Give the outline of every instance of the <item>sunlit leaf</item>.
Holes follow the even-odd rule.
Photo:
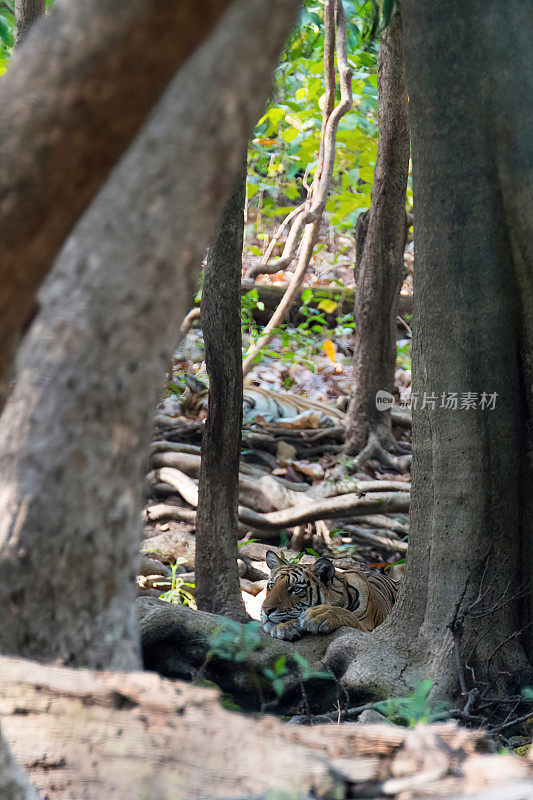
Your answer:
[[[322,299],[318,304],[318,309],[323,310],[325,313],[330,314],[334,312],[338,308],[338,304],[334,300],[328,299]],[[324,345],[324,346],[329,343],[325,343]]]

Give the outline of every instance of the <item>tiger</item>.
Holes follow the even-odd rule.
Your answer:
[[[260,387],[245,387],[243,393],[243,419],[250,422],[259,417],[266,423],[273,423],[283,420],[292,420],[307,413],[313,413],[317,421],[309,427],[317,426],[322,428],[343,427],[345,423],[346,414],[340,410],[326,404],[313,401],[306,398],[272,390],[267,390]],[[207,408],[208,398],[208,389],[201,381],[189,375],[185,379],[188,391],[181,403],[182,413],[186,416],[197,416],[200,410]]]
[[[371,631],[383,622],[393,607],[398,591],[398,584],[386,574],[368,571],[356,567],[342,572],[338,571],[330,559],[322,556],[311,565],[291,564],[282,559],[271,549],[266,554],[266,563],[271,571],[261,612],[262,629],[272,637],[292,641],[299,639],[305,632],[313,634],[330,633],[344,625],[364,631]]]

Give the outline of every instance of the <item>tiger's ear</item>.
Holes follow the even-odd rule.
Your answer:
[[[272,550],[268,550],[266,554],[266,558],[265,558],[267,566],[272,570],[280,566],[284,563],[280,557]]]
[[[207,386],[195,377],[190,375],[185,375],[185,382],[190,391],[194,394],[204,394],[207,390]]]
[[[320,581],[327,586],[331,584],[335,575],[335,568],[332,562],[327,557],[322,557],[317,560],[313,566],[316,574]]]

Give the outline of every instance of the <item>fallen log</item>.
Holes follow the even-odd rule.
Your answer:
[[[287,724],[272,718],[253,719],[221,708],[218,691],[164,679],[152,673],[109,673],[42,665],[19,659],[0,658],[0,712],[4,737],[42,796],[60,800],[146,800],[214,800],[218,798],[241,800],[261,800],[278,795],[326,800],[342,797],[397,798],[441,797],[468,800],[531,800],[533,796],[533,764],[516,756],[489,755],[478,752],[491,747],[481,731],[458,728],[456,723],[425,725],[412,729],[383,724],[325,724],[308,727]]]

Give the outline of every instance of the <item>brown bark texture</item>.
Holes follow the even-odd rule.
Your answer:
[[[196,597],[199,608],[244,621],[247,617],[242,599],[237,564],[237,514],[239,495],[239,468],[243,406],[243,387],[240,285],[241,281],[247,162],[245,155],[234,190],[227,202],[218,224],[217,234],[209,251],[204,276],[201,305],[206,366],[209,378],[209,405],[202,446],[196,533]]]
[[[21,44],[29,29],[38,18],[45,13],[46,0],[15,0],[15,46],[17,47]]]
[[[529,800],[533,797],[532,764],[522,757],[480,754],[486,746],[481,732],[461,729],[454,724],[419,726],[415,730],[387,724],[291,725],[272,718],[254,718],[222,709],[216,690],[160,678],[152,673],[99,673],[44,666],[17,659],[0,658],[0,711],[7,741],[43,796],[59,800],[216,800],[268,800],[273,797],[332,800],[342,797],[384,798],[407,800],[422,797],[445,797],[457,800]],[[14,795],[3,800],[29,800],[30,795]]]
[[[402,4],[411,113],[416,227],[415,262],[414,396],[419,398],[413,412],[414,461],[409,551],[403,589],[390,617],[365,643],[350,634],[336,644],[339,665],[351,690],[368,682],[384,691],[406,689],[419,679],[433,677],[438,692],[454,696],[488,686],[493,693],[514,693],[531,680],[531,668],[523,649],[532,641],[527,598],[531,596],[533,538],[531,446],[533,262],[533,140],[524,133],[530,125],[533,70],[530,54],[533,19],[525,5],[514,0],[503,8],[496,0],[483,4],[405,0]],[[473,393],[475,408],[461,403]],[[445,403],[456,392],[457,406]],[[482,397],[494,395],[494,407]]]
[[[5,402],[14,352],[21,336],[36,309],[35,294],[69,232],[139,130],[148,113],[181,64],[205,38],[228,5],[230,0],[209,0],[200,4],[195,0],[128,0],[64,0],[36,25],[26,46],[18,48],[0,87],[0,241],[0,411]]]
[[[401,15],[395,12],[389,27],[382,32],[378,69],[378,146],[370,211],[363,216],[357,227],[357,258],[356,267],[357,285],[355,307],[356,330],[354,356],[354,385],[348,413],[345,450],[354,456],[366,446],[370,432],[376,434],[383,445],[391,439],[390,408],[378,409],[376,405],[376,393],[381,390],[392,393],[396,358],[396,335],[399,292],[403,277],[403,257],[407,233],[405,205],[410,149],[407,93],[403,49]]]
[[[134,578],[141,533],[142,487],[157,395],[183,317],[190,306],[202,257],[239,167],[242,153],[270,89],[273,70],[297,9],[297,0],[237,0],[206,44],[180,70],[139,137],[69,239],[41,294],[41,310],[25,339],[18,358],[18,382],[0,421],[0,602],[4,611],[0,640],[0,651],[91,666],[127,669],[139,663],[138,632],[133,608]]]

